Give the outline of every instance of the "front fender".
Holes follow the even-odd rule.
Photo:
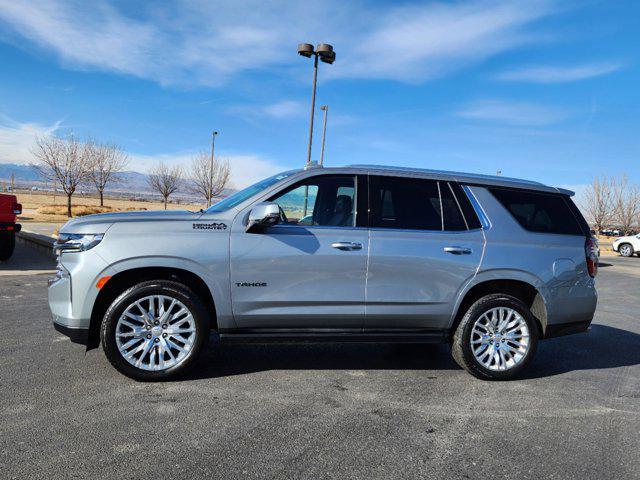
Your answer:
[[[188,258],[173,256],[139,256],[119,260],[111,264],[96,276],[95,281],[104,276],[111,276],[131,270],[143,268],[173,268],[187,271],[199,276],[209,289],[215,305],[218,325],[225,327],[235,326],[231,310],[228,275],[223,274],[229,270],[222,265],[217,268],[213,266],[208,267]],[[92,288],[85,298],[83,309],[86,318],[90,317],[99,292],[98,288]]]

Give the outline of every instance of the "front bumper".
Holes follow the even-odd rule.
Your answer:
[[[74,343],[82,344],[86,346],[88,344],[89,330],[88,328],[72,328],[58,322],[59,318],[54,317],[53,325],[56,331],[57,331],[68,337]]]

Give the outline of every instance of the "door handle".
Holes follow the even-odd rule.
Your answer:
[[[335,242],[330,245],[334,248],[345,251],[359,250],[363,248],[361,243],[353,242]]]
[[[444,247],[444,252],[449,253],[456,255],[467,255],[472,253],[472,249],[466,247],[454,246],[450,246],[448,247]]]

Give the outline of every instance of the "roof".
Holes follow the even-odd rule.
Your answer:
[[[566,194],[572,196],[575,192],[559,188],[548,186],[538,182],[522,179],[492,175],[469,173],[441,170],[404,167],[377,165],[356,164],[344,167],[324,167],[328,170],[342,170],[347,169],[352,170],[372,172],[378,172],[382,174],[391,174],[395,173],[403,175],[413,175],[433,178],[437,178],[469,184],[516,188]]]

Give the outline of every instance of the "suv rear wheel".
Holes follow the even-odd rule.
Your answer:
[[[144,282],[129,288],[115,299],[105,314],[101,330],[101,339],[105,353],[109,361],[118,371],[131,378],[143,381],[165,380],[183,373],[193,364],[209,337],[209,317],[202,303],[196,294],[180,283],[164,280]]]
[[[453,336],[452,354],[457,363],[477,378],[488,380],[504,380],[513,378],[531,361],[537,347],[538,331],[535,319],[525,304],[517,298],[504,294],[492,294],[479,299],[468,309]]]

